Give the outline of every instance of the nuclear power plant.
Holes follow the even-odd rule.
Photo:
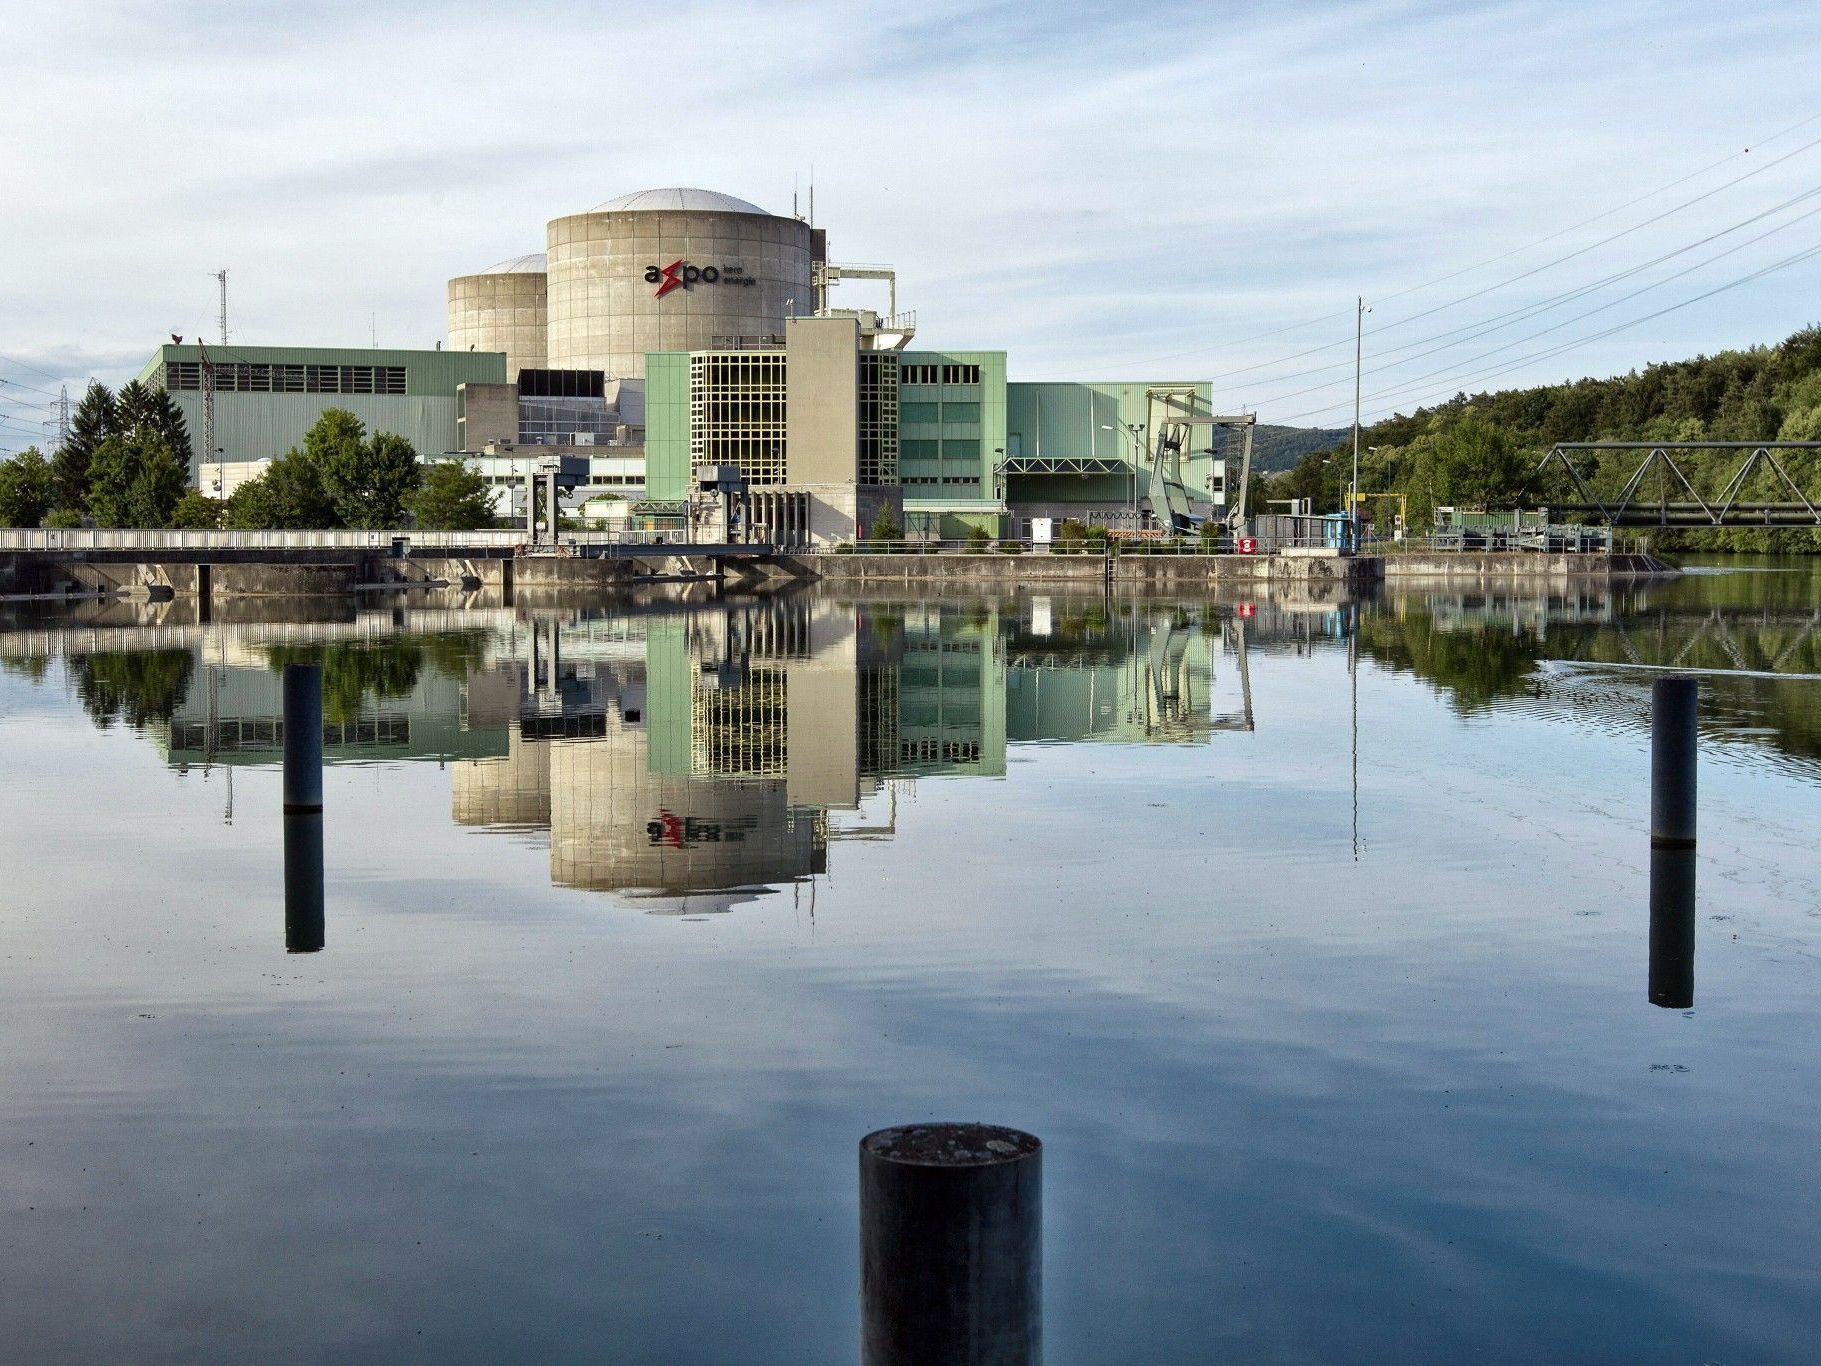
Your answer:
[[[636,191],[547,221],[543,248],[446,281],[447,343],[425,351],[183,344],[160,346],[139,377],[169,390],[197,434],[193,482],[220,495],[293,446],[326,408],[348,408],[371,429],[405,434],[425,460],[462,459],[489,481],[500,519],[521,519],[533,475],[556,481],[563,518],[656,533],[740,535],[786,546],[831,546],[888,525],[914,536],[1041,536],[1043,529],[1068,516],[1116,528],[1181,527],[1225,511],[1227,436],[1213,413],[1211,384],[1198,380],[1036,381],[1011,380],[1005,350],[919,346],[917,313],[900,307],[896,268],[834,261],[824,227],[715,190],[675,187]],[[702,492],[732,481],[746,491],[736,529]]]

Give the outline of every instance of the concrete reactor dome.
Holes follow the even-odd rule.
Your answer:
[[[672,210],[720,212],[766,215],[766,211],[746,201],[719,192],[689,187],[668,187],[644,190],[616,197],[596,206],[591,213]]]
[[[787,315],[812,313],[812,230],[798,218],[773,215],[739,198],[702,189],[668,188],[641,191],[609,200],[593,210],[555,219],[548,225],[548,366],[557,369],[601,370],[611,379],[643,378],[646,354],[746,346],[781,337]]]
[[[449,343],[452,350],[498,351],[505,352],[507,381],[514,381],[522,368],[545,369],[547,345],[547,282],[545,257],[539,252],[502,262],[481,272],[452,279],[448,283]]]

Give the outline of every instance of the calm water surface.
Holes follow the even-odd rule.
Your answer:
[[[184,604],[0,617],[0,1145],[0,1323],[13,1360],[852,1362],[858,1337],[855,1142],[873,1127],[922,1118],[986,1118],[1046,1139],[1046,1359],[1052,1362],[1806,1362],[1821,1350],[1817,1151],[1821,1144],[1821,577],[1804,565],[1717,568],[1652,588],[1386,594],[1366,603],[802,595],[766,601],[539,604],[413,599],[197,625]],[[1648,685],[1662,665],[1701,672],[1704,722],[1694,1006],[1667,1010],[1648,1001]],[[326,947],[287,954],[277,749],[282,664],[324,663]]]

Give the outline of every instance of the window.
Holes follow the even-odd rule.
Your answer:
[[[933,385],[941,382],[941,366],[934,364],[901,364],[901,383],[907,385]]]
[[[406,369],[401,366],[328,366],[225,362],[210,365],[216,392],[309,393],[402,395],[406,393]],[[171,391],[199,391],[202,387],[202,362],[172,362],[166,363],[165,388]]]
[[[923,461],[934,462],[939,458],[940,443],[932,439],[903,439],[900,443],[901,456],[904,461]]]
[[[980,442],[976,439],[949,439],[941,442],[941,454],[944,461],[963,461],[978,465],[980,457]]]
[[[977,364],[948,364],[941,367],[941,382],[948,385],[978,385],[981,381],[981,367]]]
[[[604,372],[597,370],[557,370],[524,368],[518,374],[518,389],[520,397],[587,398],[601,399],[604,395]]]
[[[936,424],[939,420],[940,406],[934,402],[902,402],[900,406],[900,421],[904,424]]]
[[[945,402],[942,406],[942,420],[946,423],[969,424],[979,424],[981,405],[977,402]]]

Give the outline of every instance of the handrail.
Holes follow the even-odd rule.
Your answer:
[[[510,548],[525,544],[528,538],[524,528],[490,528],[470,531],[396,530],[237,530],[83,528],[0,528],[0,550],[70,550],[386,549],[397,539],[405,542],[408,550]],[[643,531],[629,529],[560,531],[560,543],[582,545],[665,542],[683,545],[689,542],[677,531]]]

